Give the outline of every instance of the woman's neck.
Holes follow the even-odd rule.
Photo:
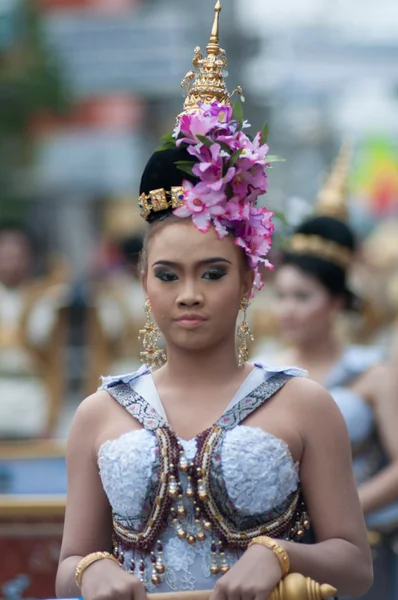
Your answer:
[[[316,341],[310,341],[305,344],[297,345],[293,348],[292,357],[295,364],[300,367],[304,368],[308,371],[311,378],[320,382],[324,381],[333,366],[340,358],[343,351],[343,346],[341,342],[334,333],[326,334],[318,337]]]
[[[193,386],[202,383],[205,376],[207,382],[225,382],[236,376],[240,372],[245,371],[244,367],[239,367],[235,343],[235,338],[205,351],[189,351],[175,347],[167,347],[167,364],[162,368],[163,374],[169,381],[177,381],[182,385]]]

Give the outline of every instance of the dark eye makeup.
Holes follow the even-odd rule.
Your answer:
[[[173,271],[164,269],[159,269],[155,271],[155,277],[164,282],[172,282],[177,280],[178,278],[176,274]]]
[[[227,274],[227,270],[223,265],[218,267],[212,267],[205,270],[201,276],[202,279],[213,281],[217,281],[223,278]],[[156,278],[163,282],[173,282],[179,279],[178,275],[173,271],[169,269],[163,268],[155,268],[154,275]]]

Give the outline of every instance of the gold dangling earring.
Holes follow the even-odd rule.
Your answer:
[[[138,339],[142,341],[143,349],[140,353],[141,361],[153,370],[162,366],[167,360],[165,352],[157,346],[161,333],[156,323],[153,318],[150,301],[147,298],[145,303],[146,321],[143,329],[140,330]]]
[[[242,322],[239,326],[237,332],[237,340],[238,362],[239,366],[243,366],[247,361],[249,357],[249,341],[254,341],[254,338],[248,322],[247,315],[247,311],[249,307],[249,301],[243,297],[240,309],[243,313],[243,318]]]

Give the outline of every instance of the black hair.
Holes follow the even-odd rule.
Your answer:
[[[345,309],[350,310],[360,310],[362,304],[360,300],[349,288],[347,282],[347,269],[325,258],[319,257],[309,253],[298,253],[288,249],[283,252],[280,265],[291,265],[295,267],[317,279],[330,294],[335,297],[343,297],[345,301]],[[309,235],[315,235],[339,245],[348,250],[354,255],[357,246],[355,237],[349,226],[336,218],[325,216],[319,216],[307,220],[296,229],[294,234]]]
[[[195,158],[189,154],[186,148],[180,147],[155,152],[150,158],[146,165],[141,179],[140,188],[140,196],[142,193],[149,194],[150,191],[162,188],[169,192],[172,187],[181,186],[183,181],[187,180],[194,184],[198,183],[199,179],[179,169],[175,162],[182,161],[196,162]],[[151,223],[156,220],[163,218],[167,215],[172,213],[172,208],[163,211],[153,212],[148,216],[147,221]]]
[[[127,262],[132,260],[136,262],[142,250],[144,241],[144,237],[141,235],[134,235],[123,239],[120,243],[120,250],[123,257]]]

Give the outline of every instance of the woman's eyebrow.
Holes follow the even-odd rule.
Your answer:
[[[198,261],[197,265],[208,265],[218,263],[223,263],[232,264],[230,261],[224,258],[220,257],[212,257],[214,258],[205,259],[201,261]],[[181,263],[176,262],[172,261],[162,260],[160,260],[153,263],[152,267],[158,266],[162,266],[177,267],[181,266]]]

